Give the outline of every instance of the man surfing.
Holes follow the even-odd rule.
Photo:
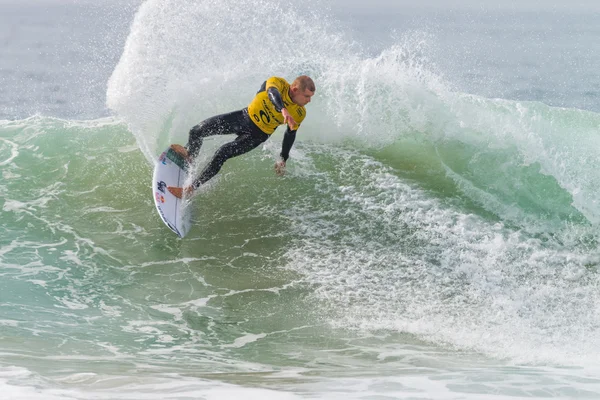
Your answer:
[[[249,106],[241,110],[208,118],[191,129],[186,147],[174,144],[170,147],[182,156],[190,163],[198,154],[205,137],[216,135],[237,134],[236,139],[220,147],[198,177],[193,181],[192,185],[183,188],[170,186],[166,188],[175,196],[181,199],[183,195],[191,195],[193,191],[216,175],[227,160],[248,152],[267,140],[279,125],[288,124],[284,137],[280,158],[275,165],[275,170],[278,175],[283,175],[290,151],[295,140],[297,131],[306,115],[305,107],[310,101],[315,92],[315,85],[312,79],[305,75],[297,77],[290,85],[285,79],[273,76],[264,82]]]

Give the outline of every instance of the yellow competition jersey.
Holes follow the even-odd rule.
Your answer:
[[[275,87],[280,93],[285,107],[297,123],[293,130],[298,129],[306,114],[305,108],[293,103],[289,95],[290,85],[285,79],[278,77],[271,77],[266,82],[266,86],[265,90],[258,93],[248,106],[248,113],[252,121],[264,132],[269,135],[273,133],[277,127],[284,124],[284,119],[281,112],[278,112],[268,96],[267,90],[271,87]]]

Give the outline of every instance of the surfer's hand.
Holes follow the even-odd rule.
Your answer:
[[[297,128],[297,124],[293,117],[291,115],[286,108],[283,108],[281,111],[284,118],[284,122],[287,123],[291,131],[292,130],[296,130]]]
[[[193,192],[193,187],[191,186],[187,186],[183,188],[179,187],[175,187],[169,186],[167,188],[169,192],[175,196],[176,197],[180,199],[185,195],[186,197],[192,194]]]
[[[275,171],[278,176],[283,176],[285,173],[286,162],[284,160],[280,160],[276,162],[275,167]]]

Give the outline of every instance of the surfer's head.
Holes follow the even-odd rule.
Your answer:
[[[315,85],[313,80],[309,76],[303,75],[296,78],[293,82],[290,87],[290,96],[292,101],[296,104],[300,106],[304,106],[310,102],[312,97],[315,92]]]

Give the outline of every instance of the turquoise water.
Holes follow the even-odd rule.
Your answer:
[[[25,97],[19,110],[4,106],[0,130],[0,216],[5,233],[0,238],[0,399],[186,399],[267,398],[446,399],[599,398],[599,262],[598,156],[600,116],[591,80],[586,97],[580,90],[588,74],[570,75],[560,96],[551,96],[560,86],[542,61],[535,64],[536,80],[519,80],[532,67],[513,52],[502,66],[488,57],[488,48],[471,47],[471,62],[457,57],[440,57],[441,49],[456,53],[474,40],[507,47],[515,31],[505,27],[504,10],[484,9],[491,26],[455,25],[455,10],[432,5],[414,10],[383,2],[371,10],[329,8],[320,21],[284,2],[163,1],[112,9],[126,21],[122,40],[98,50],[92,35],[88,41],[103,64],[80,73],[103,83],[106,89],[75,105],[79,90],[59,84],[71,104],[49,101],[44,113],[38,96]],[[226,163],[220,175],[194,199],[194,226],[183,241],[162,224],[154,208],[150,186],[154,158],[170,142],[185,142],[188,128],[206,116],[243,107],[265,77],[274,74],[290,77],[304,72],[314,76],[318,89],[283,179],[271,170],[281,145],[281,132],[255,151]],[[558,20],[590,19],[594,9],[537,12],[514,10],[519,29],[551,27],[555,37],[543,42],[548,59],[560,55],[554,44],[567,43],[572,32],[553,25]],[[575,41],[566,53],[594,55],[595,42]],[[198,162],[199,167],[227,137],[208,140]],[[361,14],[379,17],[380,30],[361,30]],[[393,14],[404,15],[402,30],[389,34]],[[266,57],[250,43],[277,50]],[[480,78],[469,79],[471,68],[482,65]],[[262,16],[267,8],[271,16],[265,36]],[[469,32],[461,36],[446,34],[458,27]],[[282,45],[281,35],[296,39]]]

